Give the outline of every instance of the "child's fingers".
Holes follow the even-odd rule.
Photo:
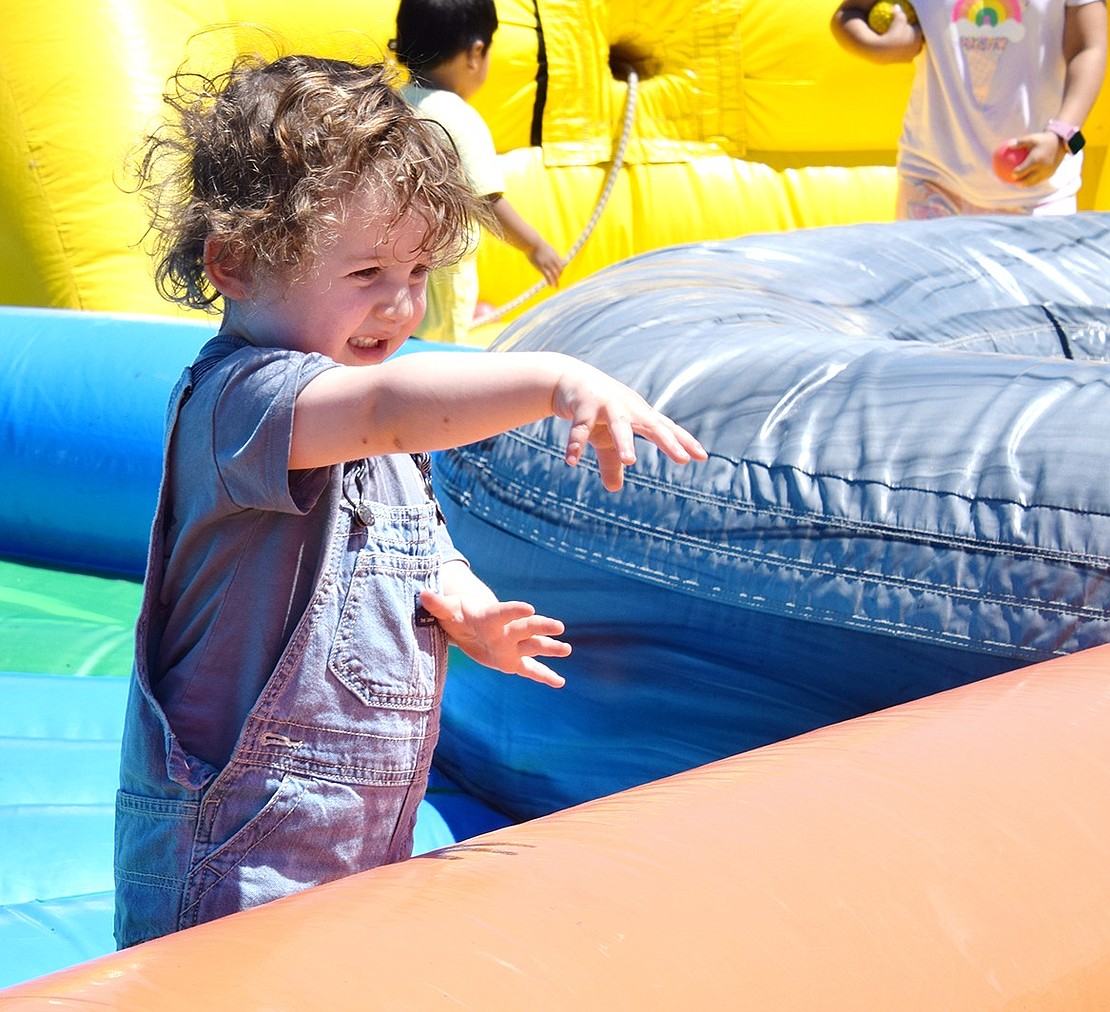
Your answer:
[[[565,683],[565,679],[545,664],[528,657],[522,659],[518,674],[523,677],[556,688],[561,688]]]
[[[677,463],[688,463],[693,459],[706,460],[707,453],[699,441],[687,430],[664,414],[651,408],[647,403],[643,401],[641,410],[627,413],[622,410],[610,412],[604,416],[607,422],[609,440],[618,451],[624,464],[629,466],[635,462],[634,434],[651,441]],[[592,438],[596,446],[600,441],[596,438]],[[596,436],[598,425],[592,435]]]
[[[623,395],[593,402],[587,401],[578,404],[569,432],[565,458],[568,465],[574,466],[580,461],[587,445],[592,444],[597,454],[605,488],[611,491],[619,490],[623,484],[623,468],[636,463],[634,436],[638,435],[657,445],[670,459],[682,464],[707,459],[708,455],[701,443],[687,430],[662,413],[657,411],[631,390],[624,388]]]
[[[562,632],[562,626],[555,620],[535,615],[535,608],[526,602],[520,601],[510,601],[506,602],[497,602],[496,619],[506,627],[518,624],[523,628],[529,627],[533,620],[538,624],[543,624],[555,622],[559,627],[555,632]]]
[[[570,644],[552,637],[544,636],[534,636],[517,642],[518,649],[522,657],[566,657],[572,652]]]
[[[519,616],[514,620],[506,622],[506,635],[518,642],[534,637],[547,637],[563,635],[565,629],[564,624],[559,620],[546,616],[538,615],[528,606],[530,610],[526,616]]]
[[[505,627],[505,638],[513,643],[518,654],[521,658],[538,656],[565,657],[571,653],[571,644],[556,638],[565,632],[565,626],[561,621],[545,616],[532,614],[528,617],[509,623]]]
[[[701,443],[687,430],[665,415],[656,414],[653,424],[636,427],[636,432],[654,443],[676,463],[687,463],[693,460],[706,460],[708,455]]]
[[[631,418],[624,411],[608,411],[577,418],[572,424],[568,438],[566,458],[567,463],[573,465],[579,462],[587,444],[592,444],[599,453],[605,450],[613,450],[624,464],[629,465],[635,462],[634,432]]]
[[[595,450],[603,486],[607,491],[614,492],[618,491],[623,487],[625,462],[613,447],[600,447]]]
[[[570,429],[565,454],[565,460],[568,465],[573,466],[577,465],[580,461],[585,448],[589,441],[593,423],[583,420],[574,422]]]
[[[430,589],[425,588],[420,593],[420,604],[438,621],[446,623],[456,623],[462,621],[461,608],[461,603],[457,597],[444,595]]]

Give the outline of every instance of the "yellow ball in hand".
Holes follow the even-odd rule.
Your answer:
[[[918,20],[913,5],[906,0],[901,0],[896,4],[890,0],[877,0],[870,10],[868,17],[868,24],[876,33],[883,34],[888,30],[893,20],[894,6],[900,6],[905,13],[910,25],[916,25]]]

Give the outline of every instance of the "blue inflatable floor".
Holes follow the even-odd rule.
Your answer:
[[[141,589],[134,581],[0,560],[0,831],[0,987],[17,983],[112,951],[113,887],[112,864],[113,813],[133,626]],[[436,773],[418,817],[415,849],[420,854],[510,823]]]
[[[112,875],[113,806],[118,774],[119,748],[128,680],[121,677],[82,677],[0,671],[0,797],[4,798],[0,811],[0,987],[11,985],[112,951],[113,886]],[[439,774],[434,774],[417,822],[415,853],[423,853],[511,823],[468,796]]]

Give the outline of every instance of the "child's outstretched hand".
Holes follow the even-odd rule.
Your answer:
[[[565,680],[537,657],[565,657],[571,653],[571,645],[555,638],[564,632],[563,624],[555,619],[535,614],[534,607],[524,602],[501,602],[462,562],[445,565],[443,572],[445,593],[423,590],[419,601],[439,622],[451,641],[479,664],[510,674],[515,674],[557,688],[565,684]]]
[[[588,443],[593,446],[597,455],[604,487],[611,492],[622,488],[624,467],[635,463],[634,434],[650,440],[675,462],[684,464],[694,460],[707,460],[707,453],[695,437],[668,417],[652,408],[643,397],[619,381],[584,363],[576,362],[564,372],[557,383],[552,403],[554,415],[572,422],[565,457],[569,465],[577,465]]]

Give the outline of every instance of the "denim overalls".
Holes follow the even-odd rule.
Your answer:
[[[416,810],[422,798],[437,736],[447,644],[441,628],[415,605],[420,588],[437,587],[442,543],[437,537],[437,509],[430,495],[408,506],[351,500],[344,492],[339,467],[325,491],[333,534],[310,602],[242,730],[229,764],[221,770],[184,753],[152,692],[147,662],[151,614],[160,595],[167,492],[163,482],[153,528],[144,598],[136,632],[136,658],[128,704],[116,816],[116,941],[122,948],[362,870],[410,856]],[[188,369],[171,396],[166,429],[166,456],[177,415],[192,386]],[[408,456],[374,458],[374,466],[415,471]]]

